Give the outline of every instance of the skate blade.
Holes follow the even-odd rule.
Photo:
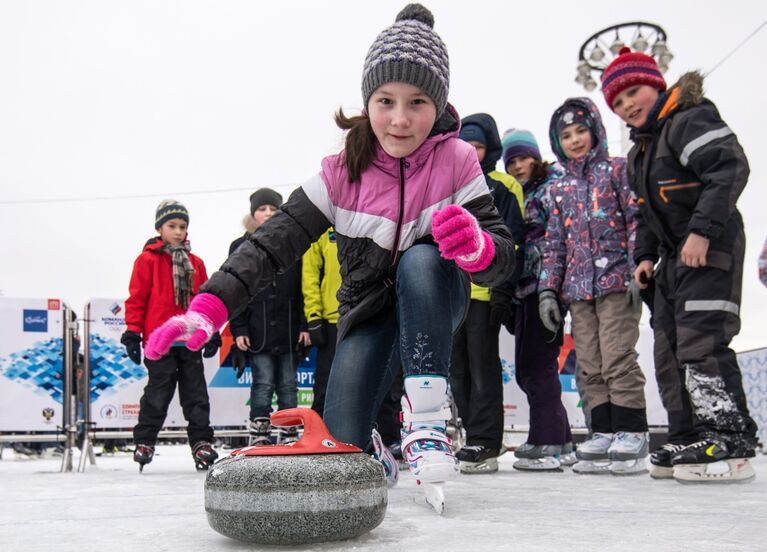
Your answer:
[[[498,463],[497,458],[491,458],[481,462],[470,462],[460,461],[460,469],[461,473],[466,474],[494,473],[498,471]]]
[[[673,467],[673,476],[676,481],[682,484],[731,484],[748,483],[754,480],[756,475],[751,465],[747,459],[730,459],[706,464],[681,464]]]
[[[428,505],[432,507],[437,514],[442,515],[444,511],[445,500],[444,491],[444,482],[432,482],[428,483],[419,481],[418,483],[422,485],[424,489],[425,499]]]
[[[572,465],[572,471],[577,474],[582,475],[599,475],[610,474],[610,466],[611,462],[608,460],[597,461],[587,460],[581,460]]]
[[[673,467],[668,467],[653,465],[651,465],[650,472],[650,477],[657,480],[666,479],[673,479]]]
[[[513,464],[513,468],[522,471],[556,472],[563,472],[560,461],[552,457],[545,457],[538,459],[519,459]]]
[[[633,476],[648,473],[644,457],[639,459],[627,460],[613,460],[610,464],[609,468],[612,475],[621,476]]]

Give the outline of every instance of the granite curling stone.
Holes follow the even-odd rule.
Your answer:
[[[332,437],[318,414],[308,408],[295,408],[276,412],[271,419],[274,426],[304,425],[304,435],[299,441],[286,445],[271,445],[234,450],[230,456],[216,463],[208,472],[205,483],[205,507],[209,524],[216,531],[233,539],[264,544],[301,544],[342,540],[356,537],[373,529],[383,521],[387,505],[387,487],[382,465],[356,447],[339,442]]]

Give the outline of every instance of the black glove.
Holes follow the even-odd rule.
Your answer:
[[[325,323],[323,319],[319,319],[308,322],[308,333],[309,331],[312,346],[319,347],[323,346],[326,342],[326,334]]]
[[[295,344],[294,350],[295,360],[297,366],[301,364],[305,361],[310,346],[305,345],[303,342],[300,341]]]
[[[209,341],[204,346],[202,354],[204,358],[210,358],[214,356],[222,344],[220,334],[216,331],[211,337]]]
[[[235,345],[231,348],[231,354],[232,366],[236,373],[236,377],[238,380],[243,376],[244,371],[248,364],[248,354],[240,349]]]
[[[122,335],[120,341],[125,347],[127,355],[131,361],[140,366],[142,359],[141,350],[142,337],[139,333],[131,331],[125,331]]]
[[[493,288],[491,292],[491,297],[489,302],[490,312],[490,325],[501,327],[499,325],[513,326],[514,305],[513,304],[514,297],[513,293],[510,289],[502,288]]]

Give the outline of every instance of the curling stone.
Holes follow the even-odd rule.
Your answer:
[[[376,527],[383,521],[387,505],[387,487],[382,465],[358,448],[338,441],[331,436],[319,415],[309,408],[294,408],[276,412],[270,417],[274,426],[304,425],[303,437],[295,443],[244,448],[233,451],[230,456],[216,463],[208,472],[205,483],[205,507],[209,524],[216,531],[233,539],[264,544],[299,544],[332,541],[354,538]]]

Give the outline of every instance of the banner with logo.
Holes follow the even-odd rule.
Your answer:
[[[91,300],[90,306],[91,384],[91,413],[96,429],[126,429],[134,426],[138,418],[139,404],[147,378],[146,368],[135,364],[128,357],[119,339],[126,328],[124,299],[100,298]],[[238,380],[231,361],[232,337],[227,326],[222,333],[222,346],[217,355],[209,359],[203,359],[211,407],[211,425],[219,427],[241,427],[247,425],[249,418],[250,388],[252,379],[250,366]],[[313,398],[312,391],[314,372],[313,358],[304,359],[297,372],[299,406],[310,406]],[[177,392],[171,403],[165,423],[166,427],[186,427]]]
[[[62,425],[63,417],[62,403],[64,390],[63,373],[63,338],[64,334],[62,302],[58,299],[34,299],[0,298],[0,431],[13,432],[54,432]]]
[[[502,328],[500,338],[500,353],[503,372],[505,427],[529,426],[529,409],[527,398],[515,381],[514,336]],[[654,373],[653,346],[653,337],[651,328],[645,324],[640,324],[640,336],[636,347],[638,354],[638,361],[647,381],[645,387],[645,394],[647,405],[648,424],[652,426],[667,426],[667,416],[661,402]],[[567,412],[570,425],[575,428],[586,428],[586,421],[575,380],[576,357],[572,336],[568,332],[565,336],[559,359],[560,382],[562,389],[562,402]]]

